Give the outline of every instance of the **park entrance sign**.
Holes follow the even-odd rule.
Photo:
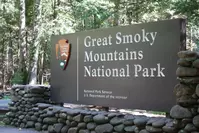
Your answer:
[[[75,33],[73,34],[61,35],[53,36],[51,41],[52,45],[51,76],[51,92],[52,99],[56,102],[87,104],[123,108],[140,109],[164,111],[169,111],[171,107],[175,104],[175,97],[173,91],[174,86],[177,84],[176,76],[177,62],[177,51],[185,49],[185,21],[182,19],[176,19],[133,25],[109,28]]]

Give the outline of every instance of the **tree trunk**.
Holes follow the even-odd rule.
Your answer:
[[[136,9],[135,7],[136,11],[135,16],[136,23],[138,23],[139,19],[139,12],[138,14],[139,10],[139,5],[138,0],[134,1],[137,3],[135,3]]]
[[[44,61],[44,50],[42,50],[42,52],[40,56],[41,56],[40,60],[39,71],[39,77],[38,81],[39,79],[39,84],[43,83],[42,82],[42,81],[43,70],[42,72],[43,68],[44,63],[43,65]]]
[[[26,67],[25,60],[25,54],[26,52],[25,49],[26,51],[25,47],[26,43],[26,39],[25,34],[26,36],[26,29],[25,31],[26,26],[26,22],[25,11],[25,0],[20,0],[20,56],[19,63],[19,67],[22,72],[25,71]]]
[[[4,71],[5,73],[4,68],[4,55],[5,41],[3,37],[1,52],[1,86],[4,92],[4,83],[5,85],[4,80],[5,82],[4,78],[4,73],[5,75]]]
[[[38,60],[40,47],[39,42],[40,42],[39,39],[38,32],[40,19],[41,13],[41,7],[40,0],[36,0],[35,3],[34,8],[35,14],[34,12],[35,17],[34,28],[34,46],[36,49],[35,53],[34,54],[33,64],[31,72],[30,80],[29,84],[36,84],[37,82],[38,65]]]
[[[119,10],[120,0],[114,0],[115,7],[114,10],[114,21],[113,26],[118,26],[119,24]]]
[[[5,72],[4,67],[4,60],[5,60],[4,56],[5,58],[4,53],[5,45],[5,41],[4,36],[2,42],[1,47],[2,45],[1,52],[1,86],[4,92],[4,90],[5,86],[4,88],[5,82],[4,84],[5,80],[4,81],[5,78],[5,74],[4,76]],[[5,16],[5,7],[6,9],[5,5],[3,7],[3,14],[2,15],[4,19]],[[5,3],[5,1],[6,0],[1,1],[3,2],[4,5]]]
[[[93,28],[96,29],[97,27],[97,19],[96,21],[97,18],[95,13],[93,16]]]
[[[6,71],[7,75],[7,83],[6,84],[10,85],[10,81],[13,73],[13,55],[12,46],[13,48],[12,43],[12,31],[10,31],[10,36],[9,43],[7,47],[7,64],[6,62],[7,67]]]

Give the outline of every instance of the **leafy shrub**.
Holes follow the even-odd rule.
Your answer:
[[[25,71],[17,70],[14,74],[12,80],[11,78],[11,83],[12,85],[17,84],[25,85],[27,83],[28,73],[29,72]]]

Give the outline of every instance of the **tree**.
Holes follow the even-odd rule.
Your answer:
[[[31,72],[30,81],[29,83],[32,84],[36,84],[37,82],[37,78],[38,66],[37,68],[38,64],[38,60],[39,54],[40,45],[39,42],[40,44],[39,29],[39,24],[41,21],[41,3],[40,3],[41,1],[40,0],[36,0],[35,2],[35,6],[34,10],[35,10],[34,29],[34,46],[36,49],[34,56],[33,65]]]
[[[26,53],[24,52],[26,52],[25,48],[26,42],[26,23],[25,8],[25,0],[20,0],[20,52],[19,65],[20,72],[21,70],[22,72],[26,71],[26,64],[25,59]]]

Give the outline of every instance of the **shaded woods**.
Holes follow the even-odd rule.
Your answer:
[[[52,35],[57,35],[89,30],[93,29],[127,25],[132,24],[168,19],[179,18],[186,18],[188,23],[188,29],[187,31],[189,48],[195,49],[192,44],[197,44],[198,34],[197,35],[199,20],[199,2],[196,0],[187,1],[183,0],[112,0],[102,0],[98,1],[94,0],[34,0],[0,0],[0,68],[0,89],[7,89],[11,84],[48,84],[50,77],[50,56],[51,52],[50,39]]]

